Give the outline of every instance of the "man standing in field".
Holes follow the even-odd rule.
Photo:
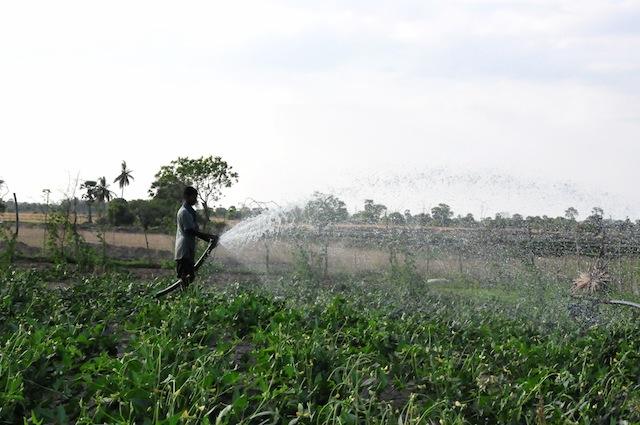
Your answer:
[[[196,212],[193,207],[197,202],[198,191],[194,188],[189,186],[184,189],[183,196],[184,201],[177,213],[177,227],[175,247],[175,256],[177,273],[177,277],[182,280],[182,285],[183,289],[193,282],[195,275],[195,259],[196,237],[209,242],[213,242],[215,247],[218,242],[218,236],[199,231],[199,228],[196,217]]]

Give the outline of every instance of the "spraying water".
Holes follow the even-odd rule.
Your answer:
[[[295,220],[293,212],[296,207],[292,205],[285,207],[279,207],[268,209],[263,209],[261,213],[257,215],[241,221],[228,231],[222,234],[218,243],[231,251],[236,251],[249,244],[257,242],[267,236],[277,235],[278,231],[285,226],[292,224]]]
[[[325,228],[320,233],[301,213],[308,204],[302,201],[284,207],[259,205],[260,214],[243,220],[222,235],[219,242],[231,264],[241,263],[249,269],[260,271],[260,279],[267,279],[280,271],[300,266],[305,258],[309,269],[317,268],[318,276],[328,273],[347,275],[378,274],[372,280],[383,293],[386,301],[412,309],[432,303],[421,302],[420,294],[426,296],[440,285],[445,295],[457,286],[466,289],[474,281],[481,290],[497,294],[503,291],[512,302],[506,306],[520,315],[525,307],[533,317],[544,316],[543,310],[559,312],[553,322],[560,323],[564,320],[570,282],[582,268],[588,267],[589,235],[578,233],[575,225],[562,227],[561,231],[543,232],[525,232],[520,229],[483,227],[479,221],[497,211],[530,212],[562,216],[567,207],[578,207],[585,218],[591,207],[599,205],[614,209],[617,215],[626,214],[626,204],[601,194],[582,191],[570,183],[558,184],[493,174],[454,173],[443,170],[431,170],[418,173],[394,173],[371,177],[365,175],[352,179],[350,186],[321,191],[345,201],[363,205],[368,198],[386,204],[390,212],[414,206],[414,210],[428,212],[439,202],[451,203],[459,215],[474,211],[475,225],[443,228],[410,221],[412,215],[406,213],[407,223],[384,221],[386,214],[377,222],[354,218],[359,212],[357,206],[351,219]],[[279,279],[271,281],[289,291],[313,293],[317,285],[308,288]],[[307,237],[299,247],[307,256],[293,257],[291,248],[296,242],[288,231],[300,225],[293,235]],[[373,290],[364,283],[350,283],[357,291],[368,293]],[[472,297],[479,306],[484,302],[481,297]],[[620,250],[622,239],[616,239],[615,249]],[[493,301],[485,301],[487,306],[494,308]],[[562,248],[561,256],[553,249]],[[394,275],[398,270],[410,272]]]

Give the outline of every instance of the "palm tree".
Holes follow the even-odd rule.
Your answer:
[[[96,191],[97,181],[86,181],[81,185],[81,189],[87,190],[85,191],[87,192],[82,195],[82,199],[84,199],[87,205],[88,209],[88,223],[92,223],[92,207],[96,199]]]
[[[114,179],[114,183],[118,183],[121,190],[121,198],[123,198],[123,193],[124,187],[130,185],[130,180],[135,180],[131,174],[132,170],[127,169],[126,161],[123,160],[121,166],[121,173]]]
[[[99,204],[101,206],[106,202],[110,201],[114,194],[115,193],[108,189],[109,185],[106,182],[106,177],[103,176],[99,178],[94,190],[95,199]]]

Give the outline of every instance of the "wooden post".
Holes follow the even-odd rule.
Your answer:
[[[16,227],[14,236],[14,240],[17,240],[18,235],[19,231],[19,211],[16,193],[14,191],[13,195],[14,199],[15,211],[15,215]]]

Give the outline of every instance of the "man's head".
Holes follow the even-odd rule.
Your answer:
[[[197,197],[198,193],[196,189],[194,187],[188,186],[184,188],[183,194],[183,198],[185,202],[192,206],[196,204],[197,202]]]

